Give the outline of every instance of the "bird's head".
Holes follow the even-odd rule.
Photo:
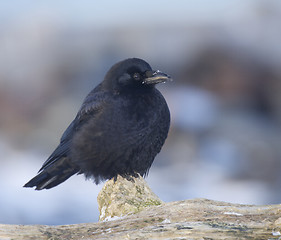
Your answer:
[[[151,66],[148,63],[141,59],[135,58],[130,58],[117,63],[113,66],[111,68],[107,73],[104,80],[103,84],[108,88],[108,87],[118,91],[123,91],[137,89],[146,89],[154,87],[156,84],[167,81],[171,80],[171,77],[166,74],[161,72],[158,70],[152,70]]]

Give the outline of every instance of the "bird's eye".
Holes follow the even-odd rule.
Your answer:
[[[141,79],[141,75],[138,73],[134,73],[133,77],[135,81],[136,80],[140,80]]]

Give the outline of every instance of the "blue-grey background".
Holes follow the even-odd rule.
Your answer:
[[[139,57],[148,61],[154,69],[159,69],[171,75],[175,81],[158,86],[169,104],[172,117],[170,133],[162,152],[156,157],[147,180],[154,192],[164,201],[173,201],[200,197],[237,203],[260,204],[281,203],[281,80],[281,49],[280,42],[281,2],[272,0],[159,1],[128,1],[53,0],[45,1],[5,1],[0,2],[0,195],[0,223],[21,224],[66,224],[98,221],[98,211],[96,197],[102,186],[97,186],[80,176],[72,177],[66,182],[51,190],[37,191],[22,188],[23,184],[33,177],[58,143],[61,135],[73,118],[87,93],[102,80],[105,73],[115,62],[130,57]]]

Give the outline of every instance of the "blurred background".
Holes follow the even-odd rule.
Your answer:
[[[1,1],[0,6],[0,159],[0,223],[19,224],[65,224],[98,221],[97,195],[103,184],[97,186],[80,175],[72,178],[52,190],[37,191],[21,188],[38,170],[57,145],[60,137],[74,117],[87,93],[102,80],[106,72],[115,62],[130,57],[139,57],[149,62],[153,68],[161,70],[171,75],[175,81],[158,86],[168,102],[172,117],[169,136],[160,154],[156,157],[147,180],[154,192],[165,202],[195,198],[206,198],[236,203],[259,204],[281,203],[281,51],[280,41],[281,1],[259,0],[170,1],[162,0],[112,1],[69,0],[25,1]]]

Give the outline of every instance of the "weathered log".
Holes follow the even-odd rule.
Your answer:
[[[36,225],[0,225],[0,240],[16,239],[14,240],[26,239],[30,240],[34,239],[39,240],[44,239],[48,240],[61,239],[261,239],[281,239],[281,205],[268,205],[262,206],[235,204],[209,200],[205,199],[197,199],[166,203],[161,203],[161,201],[156,201],[156,206],[149,206],[144,201],[155,203],[149,200],[151,196],[149,191],[144,184],[142,179],[137,179],[133,182],[118,178],[117,182],[110,181],[106,184],[99,197],[100,204],[100,209],[103,209],[103,214],[108,213],[107,218],[103,215],[103,219],[111,219],[111,221],[106,221],[95,223],[56,226]],[[118,212],[116,210],[116,206],[122,209],[122,202],[127,203],[133,203]],[[135,193],[137,201],[132,201],[132,197]],[[134,194],[128,193],[128,189],[131,189]],[[141,195],[145,195],[142,201]],[[152,192],[152,196],[157,198]],[[114,217],[115,214],[120,216]],[[144,204],[140,204],[143,200]],[[113,204],[117,204],[114,208]]]

